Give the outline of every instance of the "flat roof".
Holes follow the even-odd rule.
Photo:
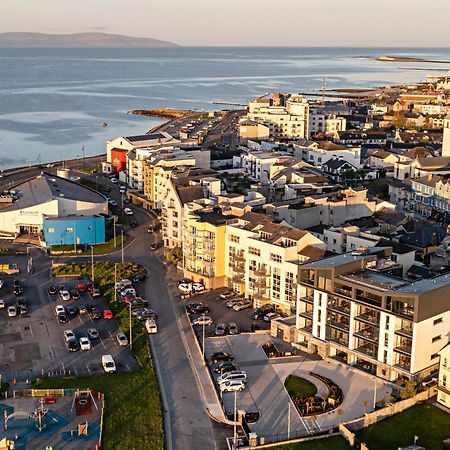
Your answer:
[[[41,204],[59,198],[63,197],[67,199],[75,200],[93,203],[102,203],[106,201],[105,197],[94,190],[72,181],[49,173],[43,172],[42,174],[33,179],[27,181],[16,186],[9,190],[17,192],[18,199],[1,209],[1,212],[19,210]]]

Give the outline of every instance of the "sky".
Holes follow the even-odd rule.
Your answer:
[[[204,46],[390,46],[425,46],[450,47],[450,0],[219,0],[0,0],[0,32],[22,31],[52,33],[100,32],[115,33],[141,37],[151,37],[174,42],[181,45]]]

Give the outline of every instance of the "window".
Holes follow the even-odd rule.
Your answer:
[[[174,238],[178,238],[178,231],[173,231],[172,235],[173,235]]]
[[[443,320],[441,316],[440,318],[438,318],[433,321],[433,325],[436,325],[443,322]]]
[[[239,236],[234,235],[230,235],[230,241],[235,243],[239,243],[240,239],[239,240]]]
[[[322,305],[322,293],[319,293],[318,296],[318,306],[321,307]]]
[[[432,338],[432,343],[439,341],[441,339],[441,335],[439,335]]]
[[[48,228],[47,232],[50,233],[54,233],[54,228]]]
[[[384,351],[383,361],[386,365],[387,364],[388,352],[386,351]]]
[[[280,273],[277,271],[272,274],[272,297],[275,299],[280,299],[280,294],[281,278]]]
[[[336,239],[333,239],[333,244],[336,244],[337,240],[336,242]]]
[[[387,346],[389,345],[389,335],[387,332],[385,335],[384,345]]]
[[[282,257],[279,255],[274,254],[270,254],[270,260],[275,262],[280,263],[282,262]]]
[[[73,228],[69,227],[67,228],[66,229],[67,234],[68,233],[72,233],[73,232]]]
[[[321,318],[322,314],[322,311],[320,310],[318,310],[318,321],[321,322],[322,316]]]
[[[174,228],[178,228],[178,222],[177,221],[173,221],[172,225]]]
[[[261,254],[260,250],[253,247],[249,247],[248,250],[249,254],[251,254],[259,257]]]
[[[172,215],[174,219],[175,218],[178,218],[178,212],[177,211],[173,211]]]
[[[386,330],[389,330],[390,318],[389,316],[386,316]]]
[[[285,293],[286,297],[289,302],[295,302],[295,297],[294,278],[294,274],[289,272],[286,272],[285,283]]]

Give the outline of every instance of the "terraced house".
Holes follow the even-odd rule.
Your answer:
[[[300,267],[295,331],[292,339],[308,351],[337,359],[388,380],[395,380],[399,378],[422,379],[437,369],[439,361],[438,352],[447,341],[450,327],[450,274],[412,282],[412,283],[392,274],[400,274],[401,266],[391,259],[391,248],[372,248],[361,254],[348,253],[305,264]]]

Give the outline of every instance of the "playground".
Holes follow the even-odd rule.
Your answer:
[[[0,440],[5,439],[14,444],[14,450],[49,448],[80,449],[96,449],[100,447],[103,406],[103,394],[88,390],[64,390],[36,390],[16,391],[14,398],[7,399],[0,402]]]

